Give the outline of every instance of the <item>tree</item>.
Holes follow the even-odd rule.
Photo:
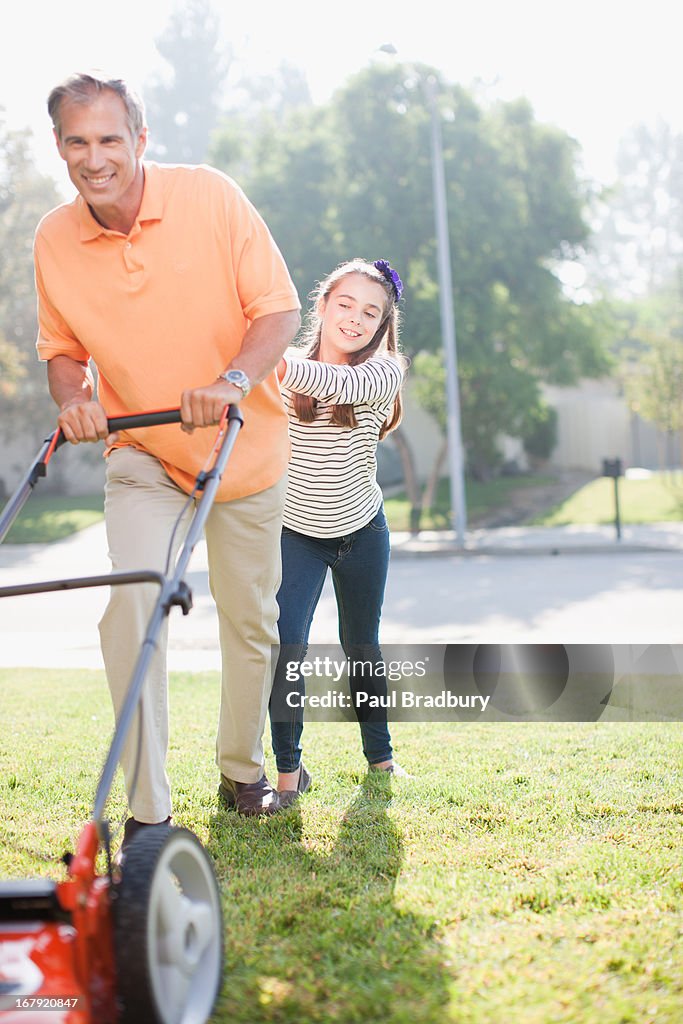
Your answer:
[[[335,156],[325,118],[315,111],[304,108],[292,111],[284,123],[280,123],[268,112],[253,120],[248,129],[242,121],[231,119],[229,125],[215,136],[211,158],[244,186],[251,200],[264,217],[275,239],[285,255],[292,276],[302,297],[309,293],[318,277],[342,258],[334,206],[330,203],[331,183],[335,174]]]
[[[680,338],[668,336],[656,336],[649,339],[649,349],[641,359],[641,365],[645,371],[640,378],[636,386],[640,401],[641,415],[656,424],[661,430],[671,433],[683,429],[683,345]]]
[[[59,201],[54,183],[37,172],[31,161],[28,132],[8,131],[0,117],[0,419],[6,437],[35,420],[36,416],[51,408],[51,400],[47,393],[44,367],[39,364],[35,350],[37,326],[32,250],[34,232],[40,218]]]
[[[429,140],[430,115],[422,83],[434,75],[443,130],[445,174],[447,180],[464,440],[470,471],[484,475],[495,469],[498,459],[496,440],[502,431],[522,436],[531,410],[540,408],[540,381],[570,383],[580,376],[601,373],[609,366],[592,312],[570,301],[555,270],[565,262],[579,260],[590,233],[584,217],[586,194],[575,173],[576,144],[558,129],[537,123],[527,102],[502,103],[483,110],[468,91],[440,80],[431,68],[404,66],[368,68],[349,80],[324,107],[297,112],[282,122],[255,125],[252,138],[240,152],[242,183],[273,229],[302,296],[336,263],[353,256],[383,257],[399,268],[406,287],[402,337],[408,354],[441,351]],[[411,374],[415,380],[421,363],[415,361]]]
[[[423,351],[416,355],[412,363],[412,368],[415,374],[414,395],[419,405],[433,417],[439,428],[441,435],[441,444],[436,454],[422,494],[420,512],[429,512],[433,506],[442,467],[448,451],[446,412],[446,403],[444,399],[446,392],[446,373],[443,352],[436,353]],[[417,505],[416,494],[411,496],[411,506],[413,510],[412,525],[414,530],[419,523],[419,519],[415,511]]]
[[[170,76],[154,78],[143,91],[150,125],[149,157],[167,162],[199,163],[206,159],[210,136],[218,121],[222,88],[229,69],[231,54],[223,51],[219,44],[219,19],[208,0],[186,0],[185,5],[174,12],[168,25],[156,40],[157,49],[170,65]]]
[[[558,417],[557,410],[545,402],[534,408],[529,424],[523,436],[524,449],[528,457],[534,462],[542,464],[550,457],[557,443]]]
[[[667,461],[669,465],[681,464],[681,453],[677,460],[673,454],[674,436],[683,432],[683,340],[663,334],[649,337],[647,351],[641,356],[637,370],[629,379],[629,397],[642,418],[653,423],[667,436],[669,449]]]
[[[678,271],[683,259],[683,134],[676,132],[661,119],[652,125],[637,124],[620,141],[617,157],[617,180],[605,192],[597,213],[598,222],[594,252],[588,264],[591,273],[609,290],[623,297],[635,297],[655,291],[666,285]]]
[[[679,434],[683,454],[683,295],[679,284],[659,289],[646,297],[619,306],[622,333],[617,349],[620,361],[619,373],[630,410],[645,420],[654,424],[667,438],[669,452],[665,460],[660,446],[659,459],[661,464],[667,462],[670,466],[677,461],[673,454],[675,436]]]
[[[441,83],[439,99],[449,206],[463,429],[470,473],[486,476],[499,462],[497,439],[503,431],[521,436],[541,406],[540,382],[572,383],[580,376],[604,373],[607,363],[592,314],[568,301],[553,267],[581,255],[589,233],[583,214],[585,198],[575,173],[575,143],[557,129],[538,124],[527,101],[497,105],[484,112],[464,90]],[[342,125],[337,135],[347,138],[355,123],[367,124],[368,145],[353,145],[340,221],[367,225],[363,234],[381,239],[411,268],[408,285],[417,284],[416,303],[407,313],[404,335],[413,351],[440,350],[427,119],[422,84],[432,72],[419,68],[383,90],[373,73],[348,89],[339,106]],[[414,378],[429,369],[426,387],[416,389],[424,404],[427,394],[433,415],[435,403],[443,403],[437,422],[445,423],[445,389],[434,387],[434,363],[416,359],[413,364]],[[380,202],[371,201],[380,186],[372,168],[395,167]],[[413,128],[413,145],[408,144],[399,122]]]
[[[293,112],[303,108],[310,108],[312,104],[309,87],[304,72],[284,59],[271,74],[263,75],[246,75],[241,77],[230,90],[229,102],[226,103],[227,121],[236,116],[241,119],[245,125],[252,125],[255,120],[260,120],[265,112],[280,124]]]

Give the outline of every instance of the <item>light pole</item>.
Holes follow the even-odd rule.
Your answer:
[[[446,375],[446,409],[449,475],[451,504],[451,524],[455,532],[457,545],[464,548],[467,523],[466,502],[457,355],[447,204],[441,124],[436,98],[434,77],[430,76],[425,80],[418,70],[417,75],[423,87],[429,108],[431,127],[431,159],[440,306],[440,315]],[[383,52],[396,56],[398,52],[390,42],[378,48]]]
[[[449,469],[451,504],[451,520],[458,546],[464,547],[467,524],[460,402],[450,249],[447,202],[440,117],[437,106],[433,79],[430,75],[424,84],[430,111],[431,129],[431,155],[440,303],[440,312],[446,375],[448,462]]]

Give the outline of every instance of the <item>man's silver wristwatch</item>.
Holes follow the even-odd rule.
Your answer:
[[[252,384],[247,375],[242,369],[231,369],[219,374],[219,379],[223,379],[239,388],[242,392],[243,397],[246,397],[250,392],[252,388]]]

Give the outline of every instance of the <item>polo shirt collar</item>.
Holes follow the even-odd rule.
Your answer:
[[[136,223],[145,221],[162,220],[164,208],[162,180],[158,166],[154,164],[143,162],[145,177],[142,200]],[[107,229],[102,226],[93,216],[87,203],[79,193],[75,200],[78,212],[80,224],[80,238],[81,242],[87,242],[107,233]]]

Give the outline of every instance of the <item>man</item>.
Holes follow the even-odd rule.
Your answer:
[[[105,519],[113,571],[165,567],[174,524],[187,502],[187,496],[213,445],[215,431],[194,429],[216,425],[226,404],[243,403],[245,423],[206,525],[210,585],[218,611],[223,670],[217,749],[222,801],[245,814],[269,814],[279,809],[279,797],[265,778],[262,738],[271,684],[271,645],[277,643],[275,596],[280,574],[279,539],[288,455],[287,422],[273,369],[299,327],[299,302],[284,261],[260,215],[233,181],[210,167],[159,165],[142,161],[147,135],[142,104],[122,80],[77,73],[55,88],[47,101],[57,145],[78,195],[43,218],[35,235],[35,262],[39,317],[38,354],[47,364],[49,389],[60,409],[57,422],[69,443],[106,441]],[[121,758],[132,817],[125,823],[124,846],[139,828],[171,820],[171,795],[165,765],[169,735],[165,630],[144,690],[141,751],[132,735]],[[115,587],[100,625],[101,644],[115,711],[121,707],[157,591],[154,585]],[[106,417],[180,405],[182,424],[109,435]],[[97,368],[97,391],[89,362]],[[131,788],[139,758],[137,784]]]

